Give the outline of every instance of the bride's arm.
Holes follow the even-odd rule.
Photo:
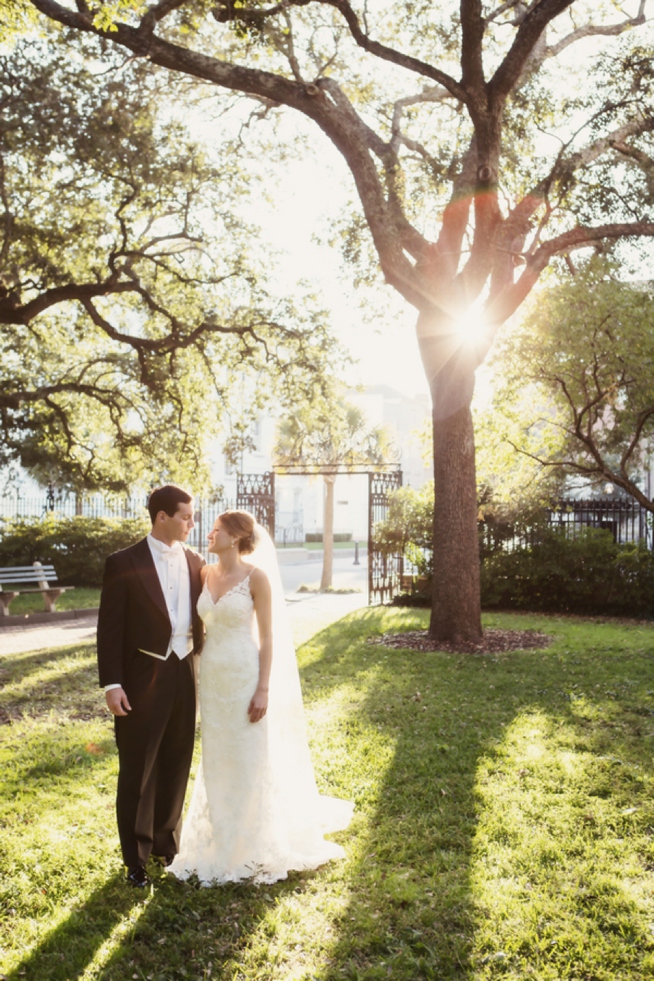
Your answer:
[[[259,632],[259,676],[257,688],[250,702],[248,709],[248,715],[251,722],[259,722],[267,712],[270,673],[272,662],[272,613],[271,590],[269,581],[262,569],[254,569],[250,578],[250,585]]]

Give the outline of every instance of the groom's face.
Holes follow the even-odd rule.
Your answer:
[[[176,541],[185,542],[194,525],[193,514],[194,516],[194,500],[187,503],[179,503],[175,513],[172,517],[161,511],[157,516],[158,530],[165,539],[171,542]]]

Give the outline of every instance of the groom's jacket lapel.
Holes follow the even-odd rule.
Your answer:
[[[184,546],[184,551],[189,571],[191,606],[191,610],[195,612],[201,591],[201,583],[199,575],[199,570],[204,563],[201,557],[191,549]]]
[[[147,539],[143,539],[133,547],[130,558],[137,574],[149,596],[169,623],[170,619],[158,576]]]

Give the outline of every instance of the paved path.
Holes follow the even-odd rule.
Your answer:
[[[334,586],[357,588],[362,592],[346,594],[332,594],[298,593],[294,591],[301,582],[318,585],[321,567],[320,559],[299,564],[281,567],[296,644],[301,644],[322,629],[354,610],[367,604],[365,559],[360,567],[353,567],[351,558],[334,557]],[[20,653],[65,646],[95,640],[96,614],[88,616],[38,624],[0,628],[0,654]]]
[[[97,620],[97,615],[94,613],[87,617],[70,618],[52,622],[22,626],[3,627],[0,631],[0,654],[19,653],[72,645],[80,642],[94,639]]]
[[[0,655],[21,653],[66,646],[95,640],[97,618],[94,614],[88,617],[30,626],[16,626],[2,629],[0,633]],[[300,645],[316,633],[354,610],[366,605],[365,594],[327,595],[308,594],[306,598],[294,599],[288,604],[296,645]]]

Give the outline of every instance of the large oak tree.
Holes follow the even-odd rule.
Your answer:
[[[30,0],[42,15],[76,33],[93,34],[158,66],[225,91],[257,99],[265,115],[281,107],[301,116],[329,139],[351,171],[360,206],[351,226],[349,254],[360,253],[356,227],[368,229],[385,279],[418,311],[417,336],[433,400],[436,506],[434,526],[435,575],[431,633],[434,638],[476,640],[481,633],[473,428],[470,409],[476,368],[484,359],[496,328],[517,310],[553,257],[597,243],[654,236],[644,203],[652,198],[651,36],[646,21],[646,0],[538,0],[403,2],[390,7],[347,0],[240,0],[211,3],[183,0],[91,6],[86,1]],[[467,338],[458,328],[472,309],[482,330]]]

